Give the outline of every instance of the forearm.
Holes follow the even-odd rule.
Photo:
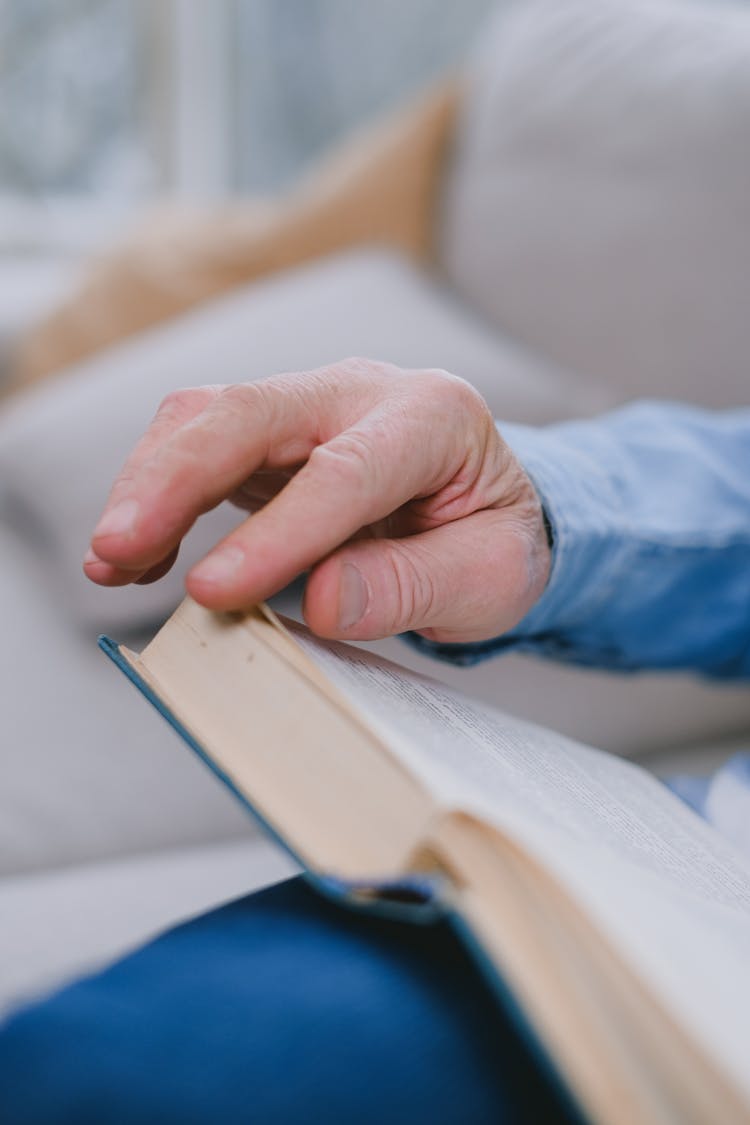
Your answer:
[[[534,481],[550,518],[555,541],[552,570],[547,588],[538,604],[510,634],[475,646],[429,646],[416,637],[416,643],[448,659],[469,664],[492,653],[513,648],[572,662],[615,668],[691,668],[714,676],[750,677],[750,410],[716,414],[675,405],[642,403],[589,422],[563,424],[538,430],[519,426],[500,427]]]
[[[444,152],[450,138],[459,95],[455,83],[447,80],[414,103],[348,139],[324,160],[307,179],[278,201],[238,203],[215,212],[155,213],[127,242],[93,264],[81,287],[47,319],[34,327],[19,344],[13,381],[16,386],[34,381],[254,278],[357,244],[377,243],[396,247],[419,259],[430,256],[434,202]]]

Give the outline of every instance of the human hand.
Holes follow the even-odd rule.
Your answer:
[[[312,630],[325,637],[365,640],[411,630],[440,642],[469,642],[497,636],[517,623],[541,595],[549,573],[550,555],[540,503],[528,476],[497,431],[488,407],[469,383],[439,370],[405,371],[388,364],[355,359],[301,374],[284,374],[253,383],[182,390],[167,396],[115,483],[83,564],[89,579],[106,586],[155,581],[173,565],[181,540],[198,517],[227,498],[254,513],[190,570],[185,584],[196,601],[215,610],[239,609],[268,598],[309,568],[303,612]]]

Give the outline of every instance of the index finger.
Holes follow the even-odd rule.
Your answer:
[[[130,455],[110,491],[104,512],[112,512],[120,502],[127,502],[130,483],[136,475],[138,469],[171,434],[197,416],[223,390],[219,385],[194,388],[188,393],[177,392],[164,399],[144,434]],[[139,581],[148,575],[149,568],[129,568],[118,567],[102,560],[95,551],[89,548],[84,559],[84,568],[89,578],[102,585],[115,586]],[[165,557],[176,557],[176,547]]]
[[[316,371],[295,376],[278,376],[256,383],[185,391],[169,398],[183,403],[181,424],[168,429],[159,414],[116,481],[102,517],[92,536],[92,549],[97,558],[124,572],[144,573],[176,548],[197,517],[231,495],[258,469],[284,467],[305,462],[312,449],[339,427],[342,402],[334,379],[324,384]]]
[[[436,491],[452,471],[435,446],[422,439],[431,427],[418,417],[406,418],[402,405],[384,404],[367,414],[359,423],[314,449],[306,464],[273,500],[223,540],[188,576],[188,590],[200,603],[217,610],[236,609],[268,598],[351,538],[362,528],[386,517],[420,493]]]

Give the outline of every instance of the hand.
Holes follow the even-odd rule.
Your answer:
[[[276,376],[254,383],[181,390],[167,397],[114,485],[83,566],[90,580],[109,586],[157,580],[173,565],[181,540],[198,516],[228,498],[254,513],[220,543],[187,576],[187,590],[199,603],[216,610],[240,609],[271,596],[309,568],[303,611],[309,626],[321,636],[363,640],[411,630],[441,642],[468,642],[496,636],[514,626],[540,597],[549,575],[550,557],[540,503],[530,480],[502,438],[484,401],[465,381],[439,370],[405,371],[384,363],[350,360],[314,371]]]

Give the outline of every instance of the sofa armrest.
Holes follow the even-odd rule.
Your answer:
[[[286,195],[275,201],[245,201],[204,212],[163,208],[154,212],[125,242],[92,264],[80,286],[50,315],[31,327],[18,343],[10,383],[12,389],[34,382],[130,335],[150,327],[245,282],[354,245],[374,243],[396,247],[421,260],[431,253],[433,212],[443,155],[450,139],[458,98],[457,83],[448,79],[416,101],[347,140]]]

